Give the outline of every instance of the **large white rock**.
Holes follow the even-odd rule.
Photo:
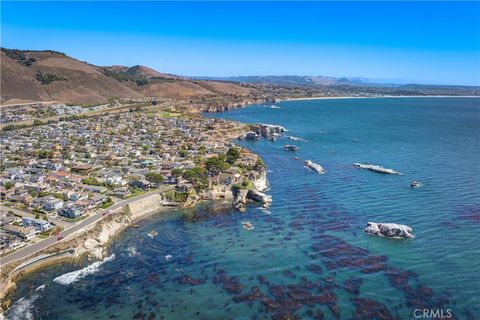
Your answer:
[[[366,233],[379,236],[383,236],[398,239],[407,238],[412,239],[414,238],[411,227],[404,225],[392,223],[384,223],[368,222],[367,226],[364,230]]]

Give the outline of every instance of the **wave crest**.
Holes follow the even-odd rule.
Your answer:
[[[93,274],[99,271],[101,267],[104,263],[115,259],[115,254],[113,254],[107,257],[100,261],[95,262],[92,264],[82,269],[74,271],[67,273],[55,278],[53,281],[60,284],[65,285],[69,285],[78,281],[91,274]]]

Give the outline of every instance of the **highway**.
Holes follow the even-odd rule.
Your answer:
[[[101,210],[90,216],[74,224],[69,228],[64,230],[57,236],[52,236],[33,244],[25,246],[12,253],[0,258],[0,266],[2,266],[17,260],[26,258],[33,254],[46,248],[58,242],[57,238],[61,236],[65,239],[72,234],[89,226],[97,222],[103,218],[103,213],[109,211],[113,212],[127,205],[132,202],[145,198],[156,193],[162,193],[174,187],[171,186],[164,186],[159,189],[128,199],[119,202],[104,210]],[[15,211],[11,209],[10,210]]]

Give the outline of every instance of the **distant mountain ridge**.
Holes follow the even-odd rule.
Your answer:
[[[292,86],[343,86],[341,85],[365,87],[390,87],[394,88],[399,87],[418,87],[422,86],[429,87],[446,87],[469,88],[478,88],[478,86],[450,85],[444,85],[422,84],[410,83],[406,81],[394,80],[371,79],[362,77],[341,77],[319,76],[278,75],[264,75],[260,76],[239,76],[217,77],[192,77],[198,79],[246,83],[251,83],[269,85]]]
[[[242,76],[220,77],[195,77],[199,79],[216,80],[237,82],[254,83],[272,85],[308,86],[316,86],[345,85],[369,85],[375,83],[367,78],[351,77],[353,78],[345,77],[313,76],[282,75],[270,76],[266,75],[267,76]]]

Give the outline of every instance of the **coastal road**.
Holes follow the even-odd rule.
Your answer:
[[[103,218],[103,212],[115,211],[133,202],[147,197],[156,193],[162,193],[173,188],[173,186],[162,186],[162,187],[153,191],[128,199],[124,200],[113,205],[109,208],[105,210],[101,210],[94,214],[82,220],[68,229],[64,230],[57,236],[52,236],[36,243],[23,247],[10,254],[0,258],[0,266],[3,266],[13,261],[26,258],[31,255],[48,247],[58,242],[57,238],[61,235],[64,239],[69,236],[97,222]]]

